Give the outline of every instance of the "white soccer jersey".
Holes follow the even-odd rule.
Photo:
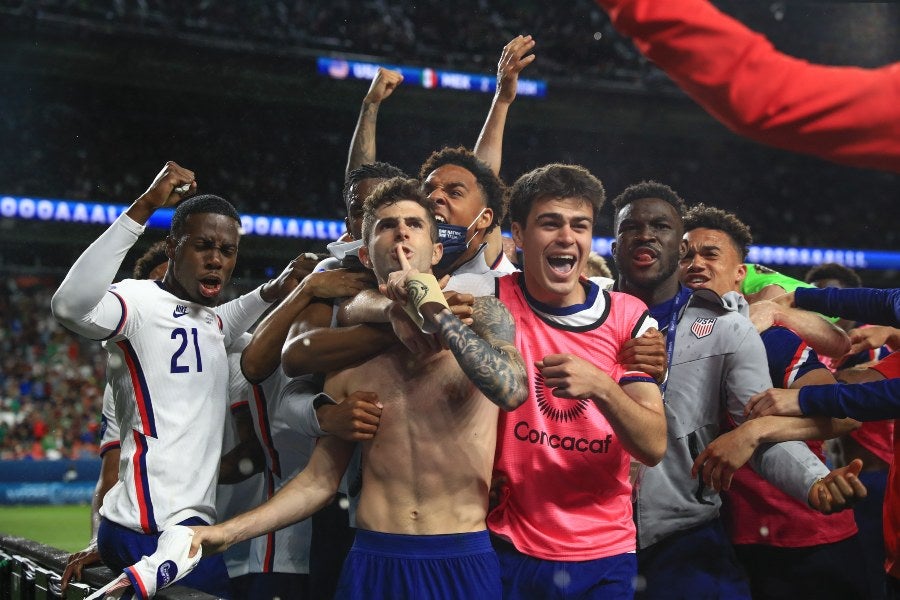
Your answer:
[[[288,481],[307,465],[315,444],[315,439],[310,432],[318,428],[318,423],[310,423],[310,419],[315,420],[315,414],[311,407],[312,399],[317,390],[309,377],[289,379],[280,367],[259,385],[254,385],[251,403],[254,425],[266,456],[267,466],[266,470],[265,499],[269,498]],[[309,573],[309,557],[312,526],[310,518],[288,527],[253,539],[253,551],[251,555],[252,572],[273,573]]]
[[[228,354],[230,385],[230,414],[226,417],[226,421],[222,448],[222,456],[233,448],[239,443],[235,415],[247,410],[249,419],[249,404],[251,397],[251,385],[242,374],[240,366],[241,351],[251,337],[245,333],[241,340],[232,346]],[[217,486],[216,507],[219,521],[223,521],[251,509],[262,503],[264,478],[262,473],[257,473],[240,483]],[[248,540],[233,545],[223,554],[230,578],[234,578],[254,572],[253,563],[250,558],[252,553],[252,540]]]
[[[121,430],[122,471],[118,482],[105,497],[101,514],[115,523],[146,533],[154,533],[192,517],[198,517],[209,523],[215,523],[215,490],[228,398],[228,365],[222,321],[212,308],[177,298],[153,281],[125,280],[109,288],[122,305],[122,316],[118,327],[103,344],[110,354],[107,377],[115,397],[115,411]]]
[[[104,389],[101,419],[100,442],[100,455],[103,456],[108,450],[118,450],[120,447],[120,429],[116,418],[113,392],[111,387],[108,383]]]

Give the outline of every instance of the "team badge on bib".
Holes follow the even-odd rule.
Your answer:
[[[717,318],[698,318],[691,326],[691,331],[696,338],[700,339],[709,335],[712,333]]]

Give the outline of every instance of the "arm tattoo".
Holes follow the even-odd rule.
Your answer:
[[[458,363],[469,378],[487,398],[505,410],[512,410],[520,405],[527,399],[528,389],[524,363],[521,356],[514,346],[515,326],[507,309],[498,299],[491,297],[480,297],[475,300],[473,315],[474,325],[470,329],[448,310],[442,311],[437,316],[439,333],[457,359]]]
[[[363,106],[359,125],[351,154],[355,166],[373,163],[376,159],[376,146],[375,121],[380,106],[376,103],[370,103],[366,102]]]

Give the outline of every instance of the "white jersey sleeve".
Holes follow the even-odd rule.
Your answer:
[[[225,334],[225,346],[232,352],[232,346],[238,338],[254,325],[260,317],[271,304],[261,298],[261,286],[254,290],[222,305],[218,306],[215,310],[222,322],[222,327]]]
[[[107,292],[128,251],[146,228],[122,213],[113,224],[90,245],[75,262],[51,300],[51,309],[56,319],[71,331],[92,339],[104,339],[116,333],[122,324],[125,310],[120,298]]]

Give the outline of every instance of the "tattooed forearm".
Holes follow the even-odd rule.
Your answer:
[[[361,165],[376,162],[376,124],[379,107],[379,103],[369,102],[363,102],[356,130],[352,141],[347,172]]]
[[[465,325],[456,317],[446,310],[438,314],[436,320],[439,327],[439,334],[456,357],[459,364],[469,378],[487,398],[505,410],[512,410],[524,403],[528,395],[527,381],[523,360],[514,345],[515,326],[507,309],[495,297],[476,298],[473,316],[474,324],[472,328]]]

